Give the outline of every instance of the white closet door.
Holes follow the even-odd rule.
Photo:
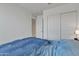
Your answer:
[[[68,13],[65,13],[61,15],[61,39],[73,39],[75,35],[74,34],[75,29],[76,25],[76,12],[72,12]]]
[[[37,16],[36,23],[36,37],[41,38],[42,38],[43,34],[43,21],[42,23],[43,19],[42,16]]]
[[[48,16],[48,36],[47,34],[48,38],[48,39],[53,40],[60,39],[60,16],[58,15],[51,15],[53,16]]]

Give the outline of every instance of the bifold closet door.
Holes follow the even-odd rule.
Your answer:
[[[69,13],[65,13],[61,15],[61,39],[73,39],[75,35],[74,33],[76,25],[76,12],[67,12]]]
[[[53,40],[60,39],[60,15],[52,15],[47,17],[48,19],[48,25],[47,23],[48,27],[47,25],[47,32],[48,30],[47,34],[48,32],[47,36],[49,40]]]
[[[36,37],[38,38],[42,38],[43,36],[43,20],[42,16],[37,16],[36,23]]]

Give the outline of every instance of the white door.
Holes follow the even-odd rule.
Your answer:
[[[60,15],[52,15],[47,17],[48,19],[48,27],[47,25],[48,29],[47,32],[48,30],[47,34],[48,32],[47,36],[49,40],[54,40],[58,39],[56,40],[60,39]]]
[[[36,23],[36,37],[38,38],[42,38],[43,36],[43,20],[42,16],[37,16]]]
[[[76,12],[68,12],[70,13],[65,13],[61,15],[61,39],[73,39],[75,35],[74,33],[76,25]]]

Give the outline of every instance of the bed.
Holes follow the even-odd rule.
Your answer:
[[[60,40],[48,40],[32,37],[27,37],[29,38],[25,38],[13,41],[13,42],[6,43],[2,45],[0,45],[0,56],[79,56],[79,41],[73,40],[62,39]]]

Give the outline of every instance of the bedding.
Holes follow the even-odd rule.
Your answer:
[[[0,56],[79,56],[79,41],[73,40],[62,39],[60,40],[46,40],[38,38],[32,37],[28,37],[30,38],[19,39],[12,42],[7,43],[2,45],[0,45]]]
[[[58,44],[57,43],[57,48],[55,50],[55,55],[58,56],[79,56],[79,41],[73,40],[60,40]]]
[[[79,42],[74,40],[66,40],[62,39],[64,40],[52,40],[48,41],[51,42],[47,45],[42,47],[37,51],[37,55],[42,56],[40,55],[47,56],[79,56]]]
[[[43,45],[49,44],[48,43],[48,41],[47,40],[43,40],[39,38],[29,37],[30,38],[26,38],[19,40],[15,41],[5,44],[0,47],[0,55],[10,55],[8,56],[13,55],[13,56],[18,55],[23,55],[21,56],[28,55],[26,56],[30,55],[33,55],[37,49],[41,47]]]

